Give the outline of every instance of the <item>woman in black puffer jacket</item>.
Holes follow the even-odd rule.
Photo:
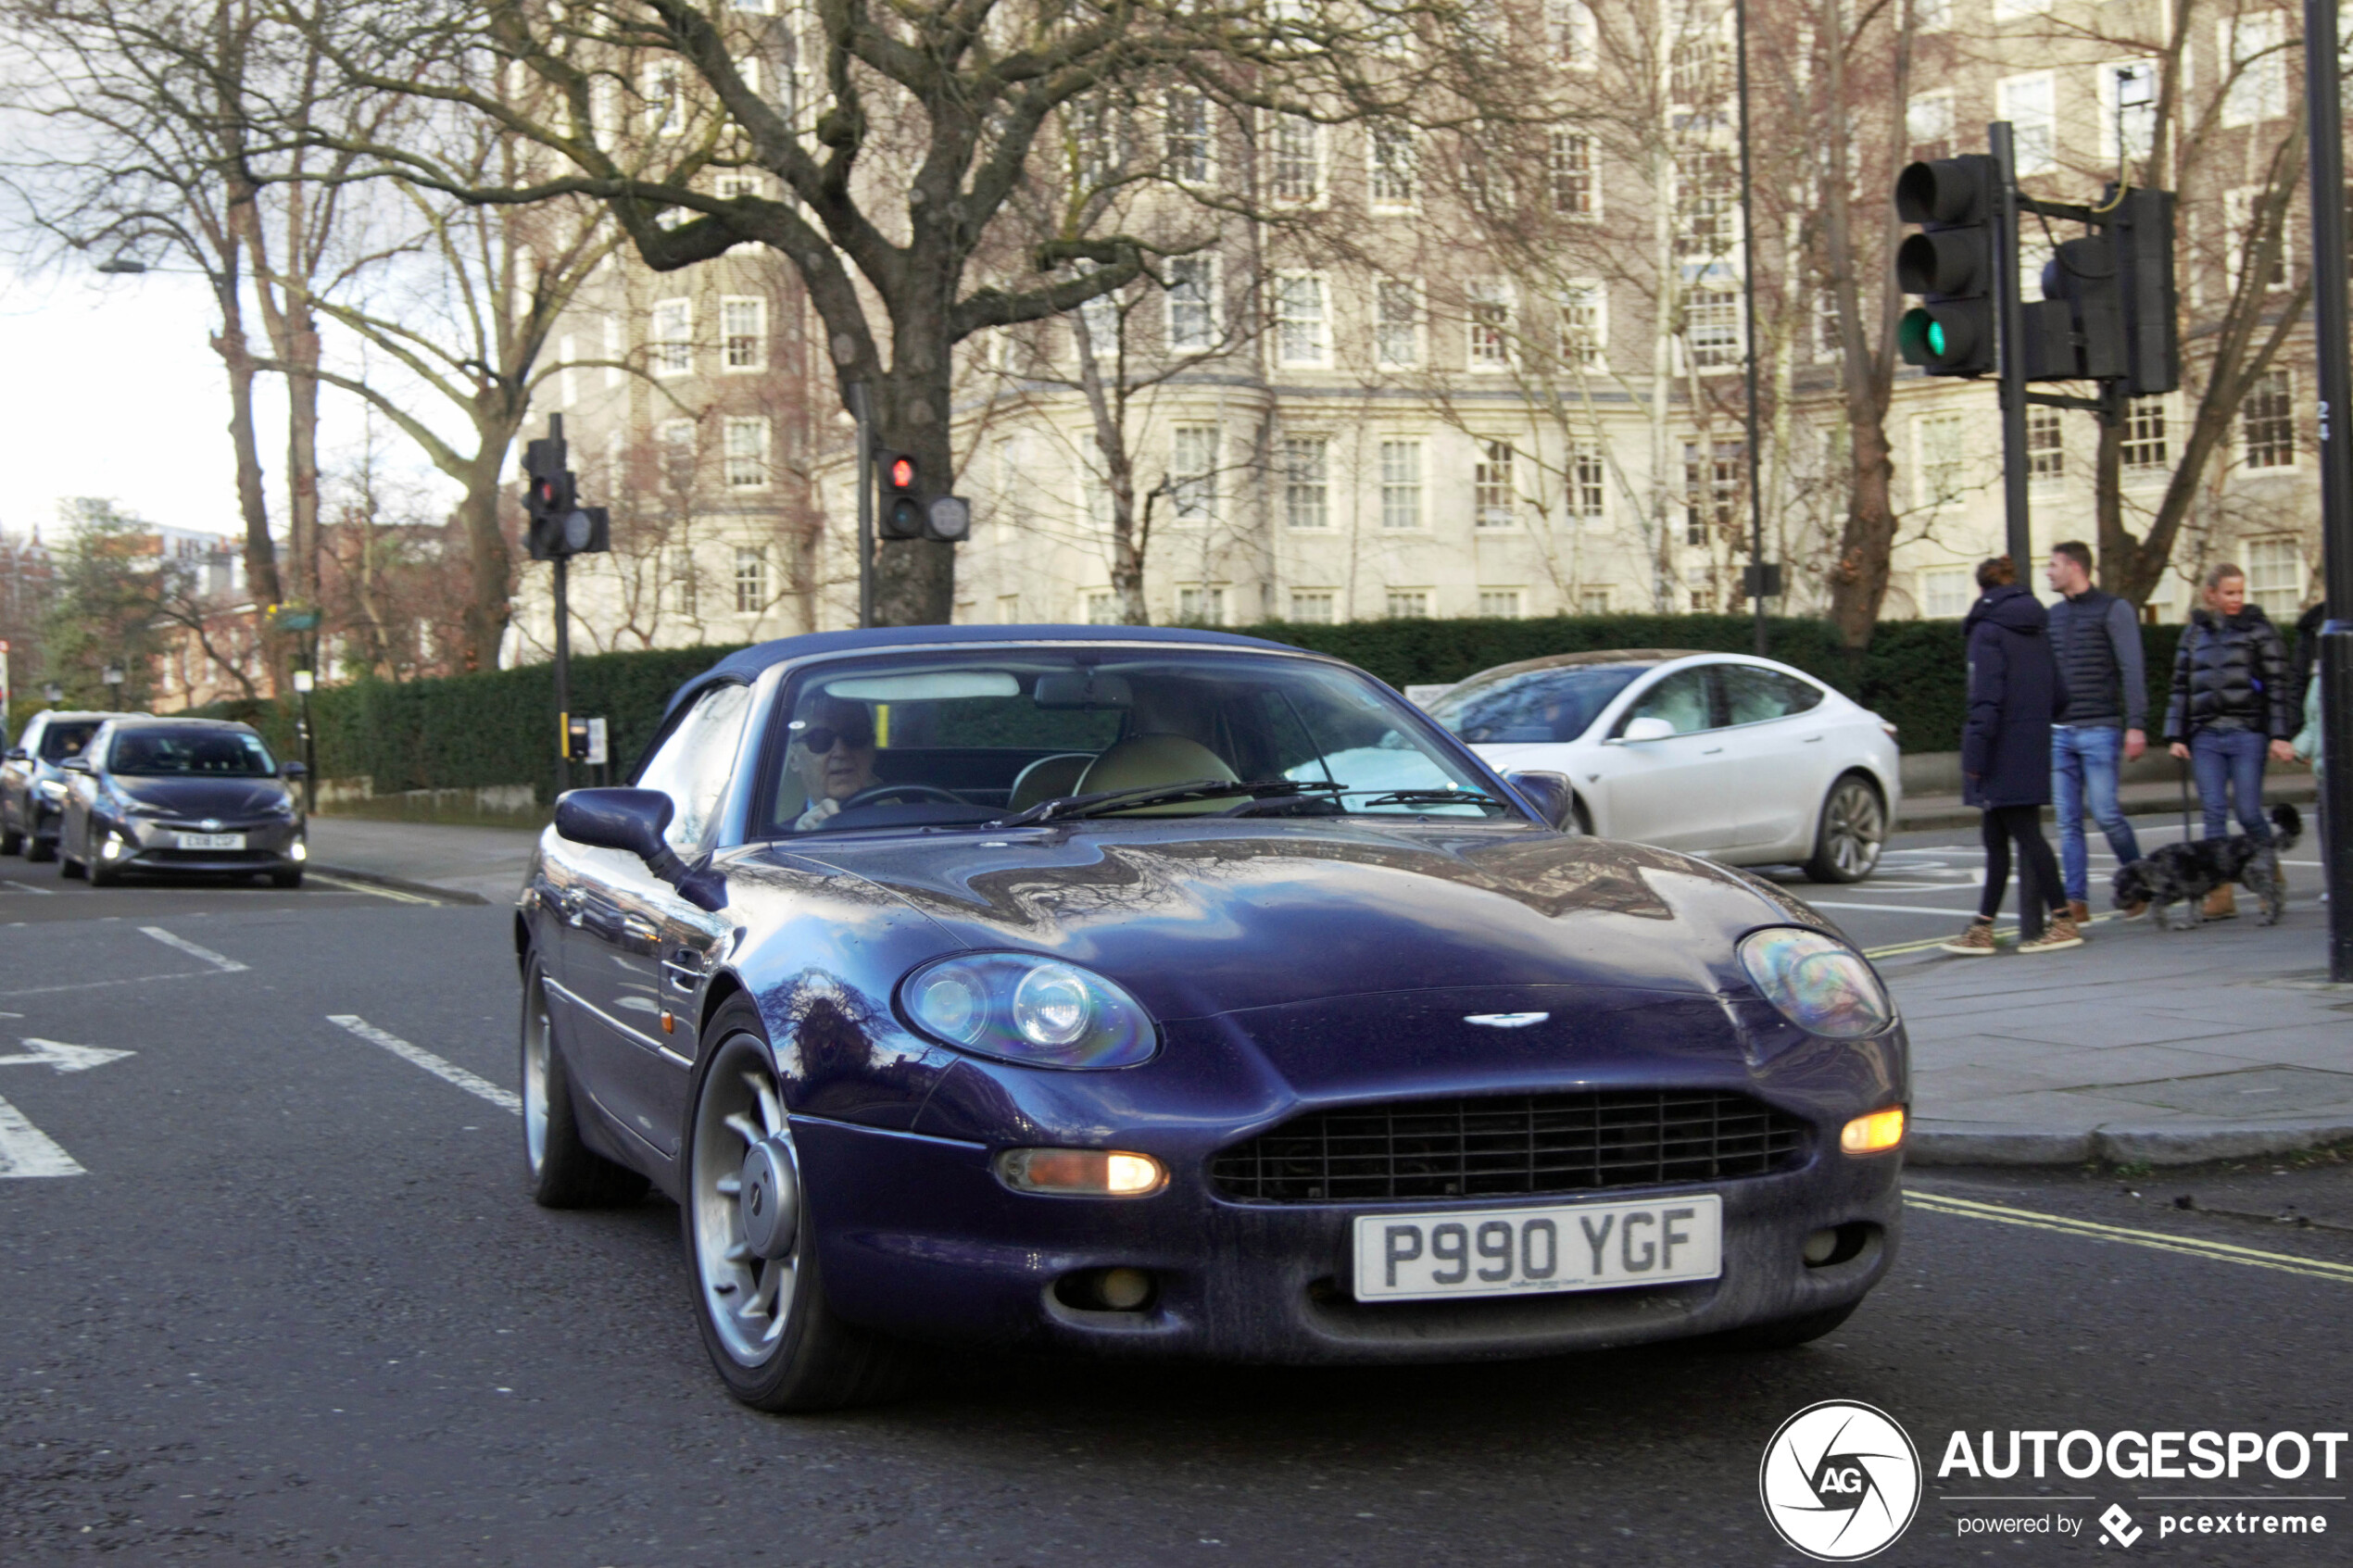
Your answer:
[[[2206,574],[2203,599],[2179,642],[2164,729],[2173,756],[2192,761],[2203,809],[2205,837],[2224,837],[2233,809],[2246,833],[2259,845],[2269,845],[2271,830],[2262,812],[2262,780],[2267,758],[2285,762],[2294,757],[2290,743],[2299,725],[2284,644],[2259,607],[2246,603],[2246,577],[2237,566],[2222,562]],[[2236,912],[2231,888],[2227,884],[2207,900],[2208,918],[2229,918]]]

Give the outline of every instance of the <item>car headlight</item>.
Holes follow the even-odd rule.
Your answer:
[[[1894,1010],[1883,986],[1867,960],[1845,943],[1818,931],[1796,927],[1777,927],[1753,933],[1740,943],[1739,958],[1751,981],[1787,1020],[1812,1034],[1833,1039],[1858,1039],[1881,1033],[1894,1021]]]
[[[1100,975],[1063,961],[1031,955],[994,953],[961,955],[931,962],[910,972],[900,987],[900,1007],[908,1020],[921,1031],[954,1047],[1025,1065],[1074,1069],[1112,1069],[1136,1065],[1150,1059],[1156,1049],[1156,1028],[1142,1006],[1120,987]]]
[[[62,781],[48,779],[38,781],[35,787],[42,799],[54,803],[62,801],[67,792]]]
[[[265,809],[268,814],[282,817],[293,817],[296,809],[294,799],[289,796],[283,796],[268,805]]]

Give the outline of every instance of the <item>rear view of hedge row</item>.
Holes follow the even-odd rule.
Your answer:
[[[512,670],[396,684],[368,682],[320,689],[311,699],[320,771],[326,778],[369,777],[376,793],[531,784],[543,803],[553,795],[555,727],[551,668],[542,663]],[[1453,682],[1496,665],[1556,653],[1624,647],[1747,652],[1753,646],[1753,621],[1735,616],[1618,615],[1529,620],[1401,620],[1320,625],[1279,622],[1242,629],[1254,635],[1344,658],[1396,686]],[[1868,650],[1856,657],[1841,648],[1826,622],[1790,619],[1768,623],[1771,657],[1806,671],[1897,724],[1905,750],[1956,749],[1965,709],[1965,659],[1958,621],[1883,622]],[[672,691],[734,648],[706,646],[585,657],[573,662],[573,711],[607,717],[617,777],[653,734]],[[295,744],[294,705],[290,701],[216,704],[204,711],[249,721],[289,754]],[[2178,626],[2144,627],[2150,679],[2152,728],[2159,721]]]

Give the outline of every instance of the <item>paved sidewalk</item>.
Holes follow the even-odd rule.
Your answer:
[[[1977,828],[1982,812],[1965,805],[1959,793],[1934,794],[1905,795],[1898,816],[1897,832],[1909,832],[1957,827]],[[2179,816],[2182,794],[2178,783],[2127,783],[2119,787],[2119,802],[2126,816]],[[2263,794],[2267,803],[2291,802],[2308,810],[2318,797],[2314,776],[2308,771],[2273,767],[2266,772]],[[2202,820],[2193,787],[2190,809],[2194,822]],[[2045,809],[2045,822],[2053,820],[2051,810]]]
[[[537,831],[381,821],[350,817],[313,816],[308,824],[312,870],[327,876],[344,876],[398,888],[455,893],[494,904],[511,904],[521,891],[524,871],[538,836]]]

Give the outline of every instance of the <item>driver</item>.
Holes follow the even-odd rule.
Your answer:
[[[863,704],[840,698],[819,697],[805,723],[795,732],[786,763],[801,784],[811,803],[793,826],[797,832],[812,831],[841,809],[841,802],[880,783],[875,771],[875,734],[871,716]]]

